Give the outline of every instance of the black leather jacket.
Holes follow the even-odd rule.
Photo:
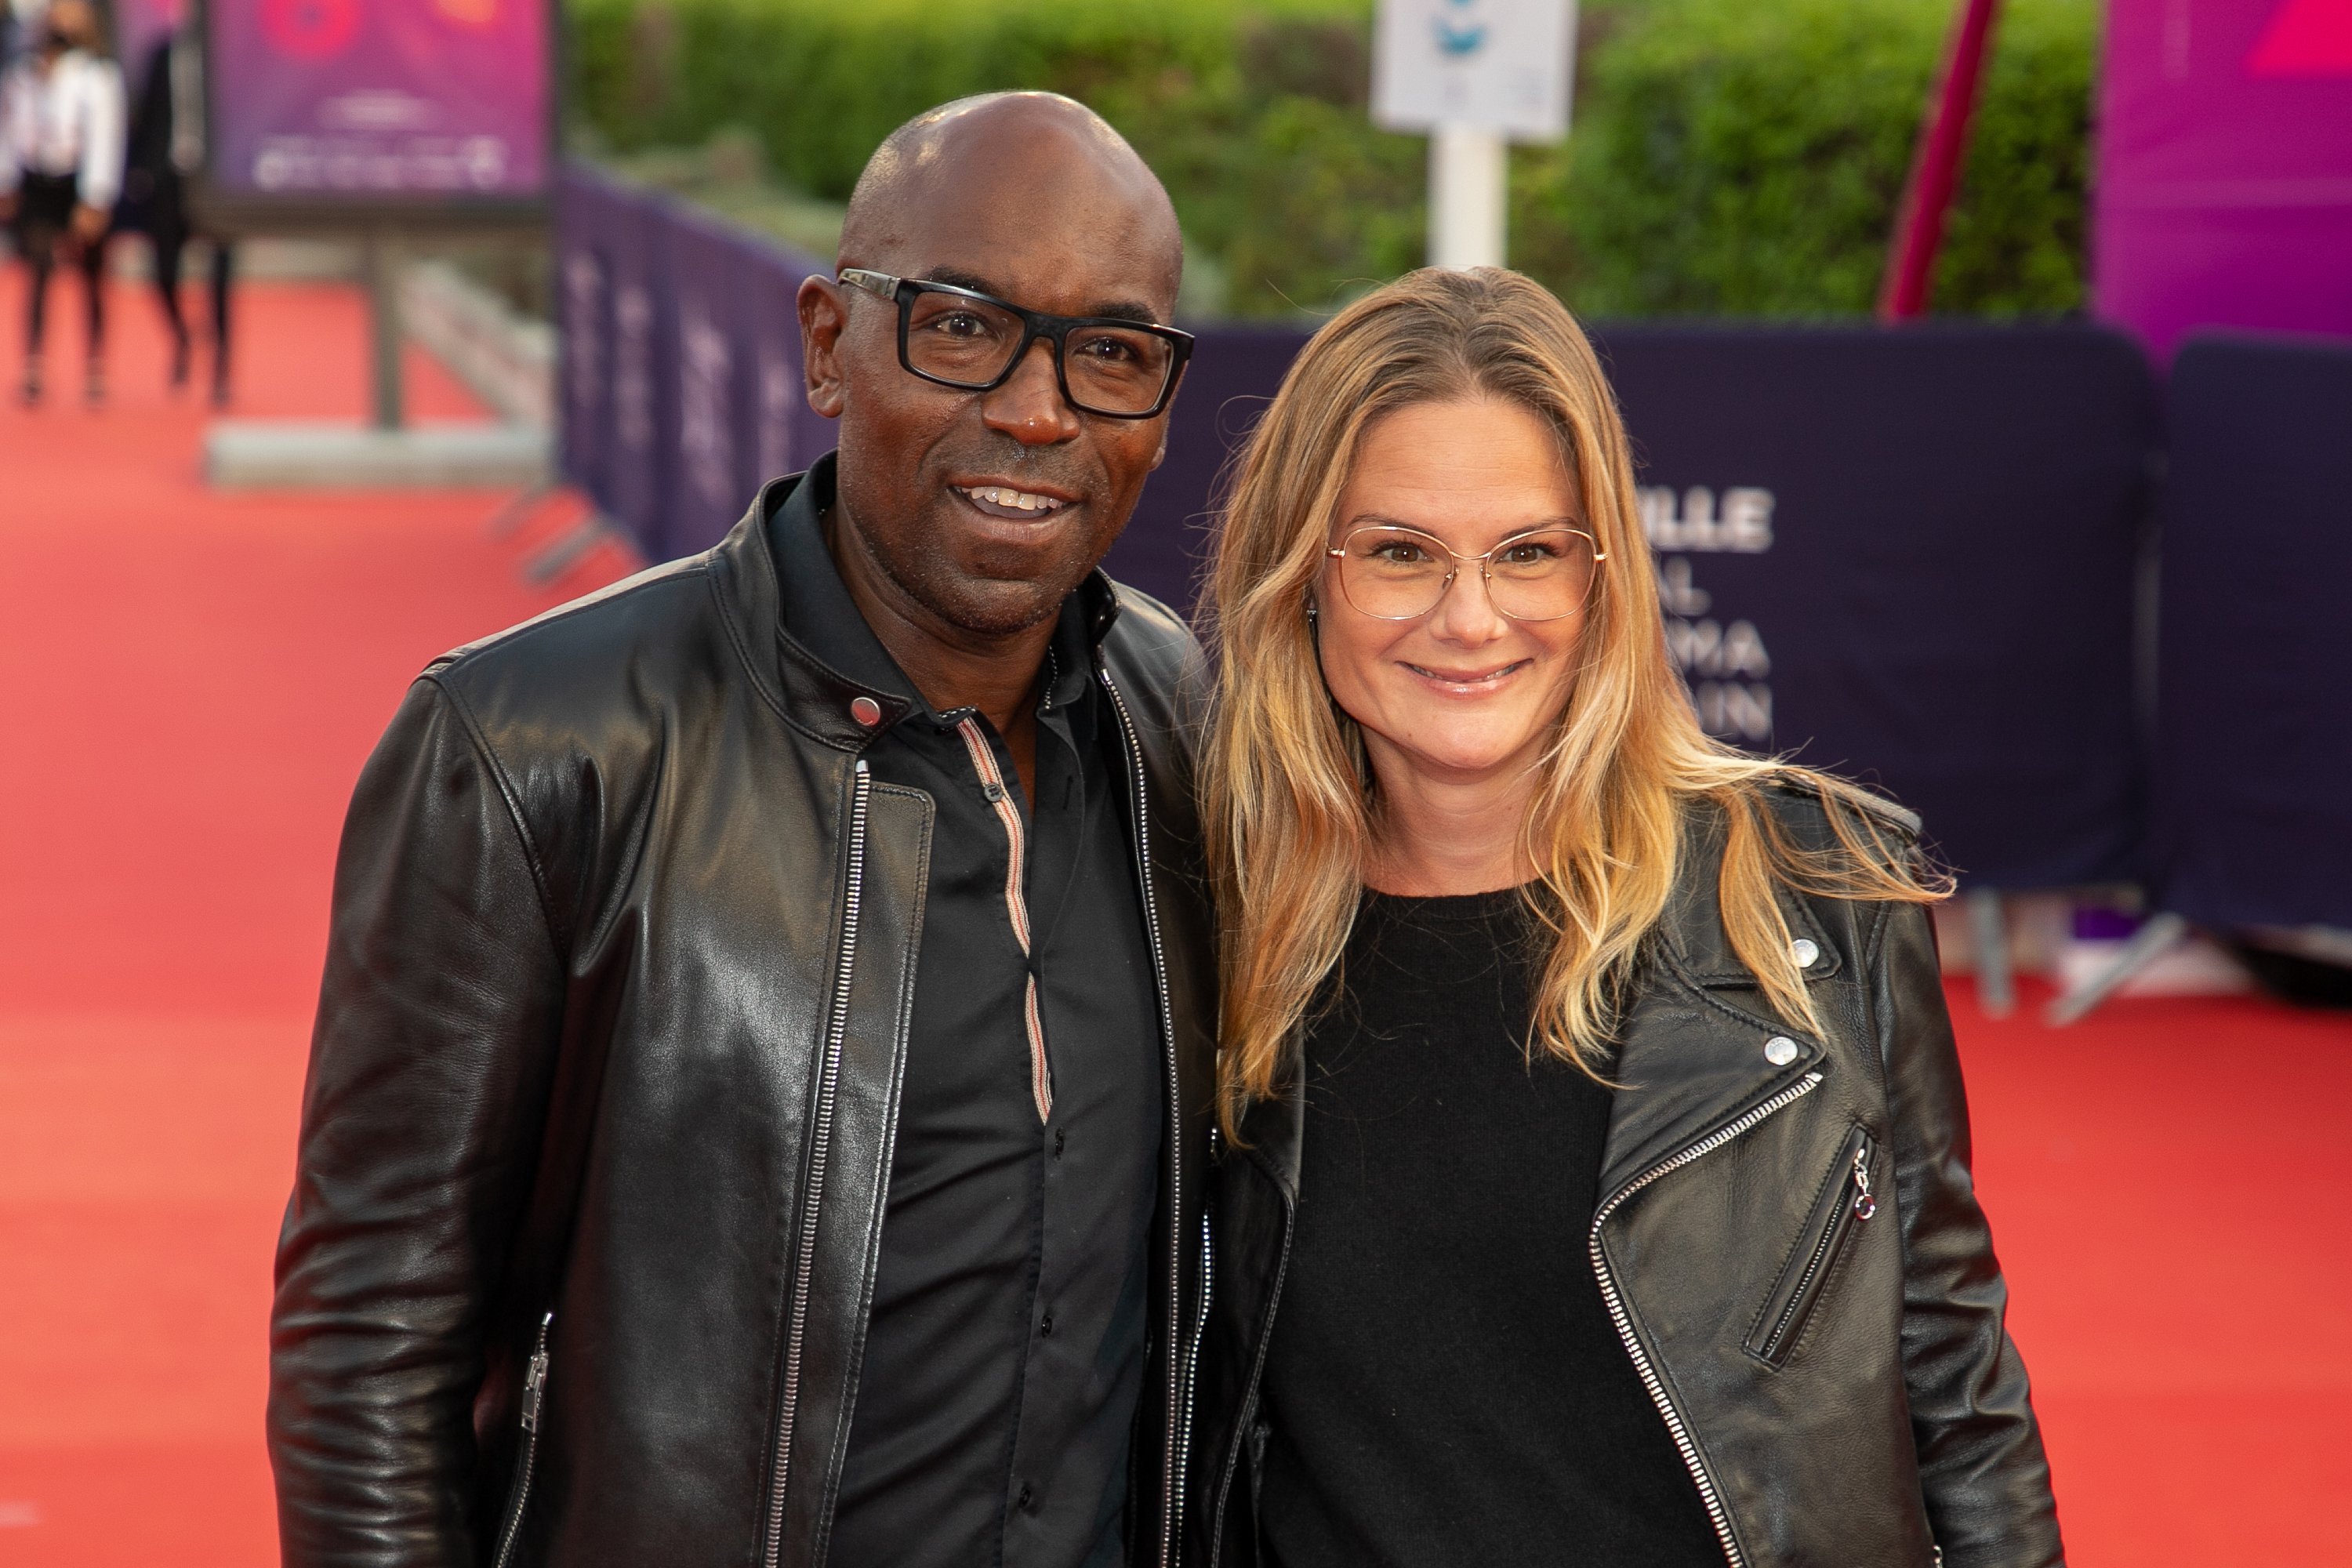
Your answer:
[[[876,1267],[921,917],[931,802],[869,778],[852,700],[896,700],[845,680],[782,636],[765,520],[794,480],[782,480],[723,542],[439,660],[416,683],[361,778],[345,832],[294,1190],[279,1253],[268,1423],[288,1564],[822,1564]],[[1122,589],[1099,667],[1119,716],[1163,1028],[1171,1121],[1129,1524],[1138,1564],[1171,1560],[1189,1362],[1198,1336],[1214,970],[1175,693],[1194,645],[1164,608]]]
[[[1826,1031],[1813,1038],[1774,1019],[1728,945],[1716,904],[1718,848],[1704,831],[1627,1004],[1597,1208],[1588,1235],[1560,1238],[1588,1255],[1622,1342],[1685,1458],[1732,1568],[1835,1563],[1849,1568],[2041,1568],[2062,1561],[2049,1478],[2022,1365],[2002,1326],[2006,1290],[1972,1187],[1964,1096],[1927,917],[1920,908],[1786,898],[1790,931],[1817,953],[1808,971]],[[1187,1525],[1190,1562],[1217,1568],[1255,1568],[1259,1370],[1279,1297],[1297,1179],[1305,1101],[1294,1092],[1255,1106],[1242,1128],[1247,1150],[1223,1152],[1211,1182],[1218,1275],[1197,1390],[1202,1411]],[[1800,842],[1822,842],[1827,831],[1817,799],[1776,794],[1776,806]],[[1859,1219],[1857,1172],[1866,1173],[1874,1214]]]

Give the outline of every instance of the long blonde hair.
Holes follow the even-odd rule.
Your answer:
[[[1249,1102],[1275,1094],[1301,1025],[1339,963],[1357,910],[1377,813],[1373,783],[1359,730],[1328,693],[1307,608],[1339,502],[1369,426],[1406,405],[1480,397],[1512,401],[1538,414],[1556,434],[1603,559],[1584,627],[1572,690],[1544,759],[1522,846],[1539,876],[1527,892],[1550,939],[1535,993],[1528,1044],[1601,1077],[1625,981],[1674,891],[1695,809],[1710,802],[1721,817],[1720,909],[1729,942],[1777,1015],[1795,1026],[1820,1030],[1775,888],[1843,898],[1928,901],[1947,890],[1850,784],[1718,744],[1702,731],[1667,651],[1650,552],[1641,527],[1626,435],[1608,383],[1582,331],[1551,294],[1516,272],[1417,270],[1355,301],[1313,335],[1241,452],[1226,499],[1202,619],[1217,675],[1201,761],[1207,846],[1221,924],[1220,1118],[1232,1138]],[[1761,791],[1777,783],[1819,795],[1833,831],[1826,849],[1794,845]]]

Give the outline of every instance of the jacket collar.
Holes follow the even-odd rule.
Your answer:
[[[1603,1202],[1619,1188],[1824,1068],[1823,1043],[1752,1002],[1756,980],[1733,953],[1721,917],[1718,892],[1724,833],[1719,814],[1703,809],[1694,814],[1675,891],[1649,944],[1610,1076],[1617,1085],[1601,1179]],[[1838,973],[1840,953],[1802,900],[1784,894],[1779,900],[1793,940],[1811,942],[1815,960],[1805,971],[1810,983]]]
[[[851,752],[862,750],[877,733],[927,707],[857,611],[823,544],[818,518],[834,495],[836,454],[827,453],[804,473],[774,479],[762,488],[746,515],[709,553],[714,588],[758,688],[794,727],[824,743]],[[1057,708],[1072,700],[1090,677],[1089,660],[1119,616],[1116,592],[1106,574],[1097,569],[1066,604],[1055,640],[1057,678],[1049,695]],[[872,701],[877,717],[867,723],[858,718],[860,699]],[[774,647],[773,661],[760,658],[756,649]]]
[[[1718,891],[1724,841],[1724,823],[1719,809],[1703,804],[1693,811],[1684,847],[1684,868],[1656,932],[1657,939],[1685,975],[1699,985],[1710,987],[1753,987],[1755,979],[1732,949],[1721,916]],[[1777,899],[1793,943],[1811,942],[1814,961],[1804,970],[1808,981],[1826,980],[1841,971],[1841,955],[1804,901],[1782,889]]]

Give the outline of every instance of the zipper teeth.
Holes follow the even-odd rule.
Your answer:
[[[494,1561],[494,1568],[505,1568],[514,1549],[534,1475],[541,1416],[536,1411],[526,1425],[522,1462],[512,1509]],[[537,1378],[540,1396],[543,1402],[546,1375],[546,1349],[553,1313],[550,1311],[543,1319],[537,1334],[530,1366]],[[526,1400],[531,1392],[526,1388]]]
[[[1852,1186],[1853,1160],[1842,1156],[1840,1163],[1847,1172],[1839,1184],[1838,1205],[1832,1212],[1831,1222],[1822,1231],[1788,1302],[1763,1345],[1763,1353],[1769,1359],[1780,1348],[1801,1307],[1840,1236],[1853,1224],[1852,1201],[1845,1191]],[[1869,1146],[1865,1140],[1857,1148],[1855,1158],[1866,1159]]]
[[[1180,1413],[1180,1363],[1189,1361],[1191,1353],[1180,1346],[1182,1237],[1181,1225],[1182,1115],[1172,1019],[1170,1010],[1163,942],[1150,879],[1148,789],[1138,734],[1128,708],[1107,666],[1097,658],[1096,668],[1119,721],[1128,750],[1134,787],[1139,875],[1158,993],[1166,1057],[1170,1131],[1168,1145],[1171,1226],[1169,1250],[1168,1365],[1166,1400],[1170,1419],[1163,1466],[1163,1503],[1160,1562],[1162,1568],[1171,1568],[1176,1514],[1191,1417],[1190,1399],[1185,1399]]]
[[[1820,1072],[1809,1072],[1804,1078],[1717,1131],[1634,1179],[1611,1197],[1596,1213],[1590,1234],[1589,1251],[1611,1317],[1645,1388],[1669,1427],[1671,1436],[1696,1485],[1730,1568],[1743,1568],[1744,1562],[1730,1527],[1727,1512],[1682,1417],[1672,1404],[1660,1377],[1641,1347],[1601,1247],[1601,1226],[1618,1206],[1646,1185],[1738,1137],[1824,1081]]]
[[[1210,1218],[1204,1208],[1201,1229],[1202,1260],[1202,1288],[1185,1377],[1183,1381],[1183,1399],[1179,1428],[1183,1434],[1189,1459],[1189,1438],[1197,1393],[1197,1358],[1204,1339],[1206,1323],[1211,1309],[1213,1282],[1213,1251]]]
[[[762,1556],[766,1568],[778,1568],[814,1256],[840,1061],[845,1045],[851,984],[857,943],[870,775],[863,758],[856,763],[848,849],[849,856],[841,963],[827,1026],[826,1047],[811,1147],[806,1205],[796,1254],[768,1525]]]
[[[1010,923],[1024,958],[1032,953],[1032,936],[1025,900],[1025,837],[1020,816],[992,750],[976,720],[968,717],[956,725],[982,783],[993,795],[992,807],[1005,831],[1009,847],[1005,900]],[[1042,1123],[1050,1119],[1052,1101],[1051,1073],[1037,999],[1036,977],[1033,970],[1026,977],[1024,1019],[1031,1061],[1033,1101]]]

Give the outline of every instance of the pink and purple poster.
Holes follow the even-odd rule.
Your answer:
[[[547,0],[210,0],[207,15],[213,183],[224,195],[314,203],[532,199],[544,195],[548,181],[551,77]]]
[[[2097,314],[2138,331],[2159,359],[2168,359],[2182,333],[2202,327],[2352,336],[2352,0],[2109,0],[2095,198],[2094,285]]]

